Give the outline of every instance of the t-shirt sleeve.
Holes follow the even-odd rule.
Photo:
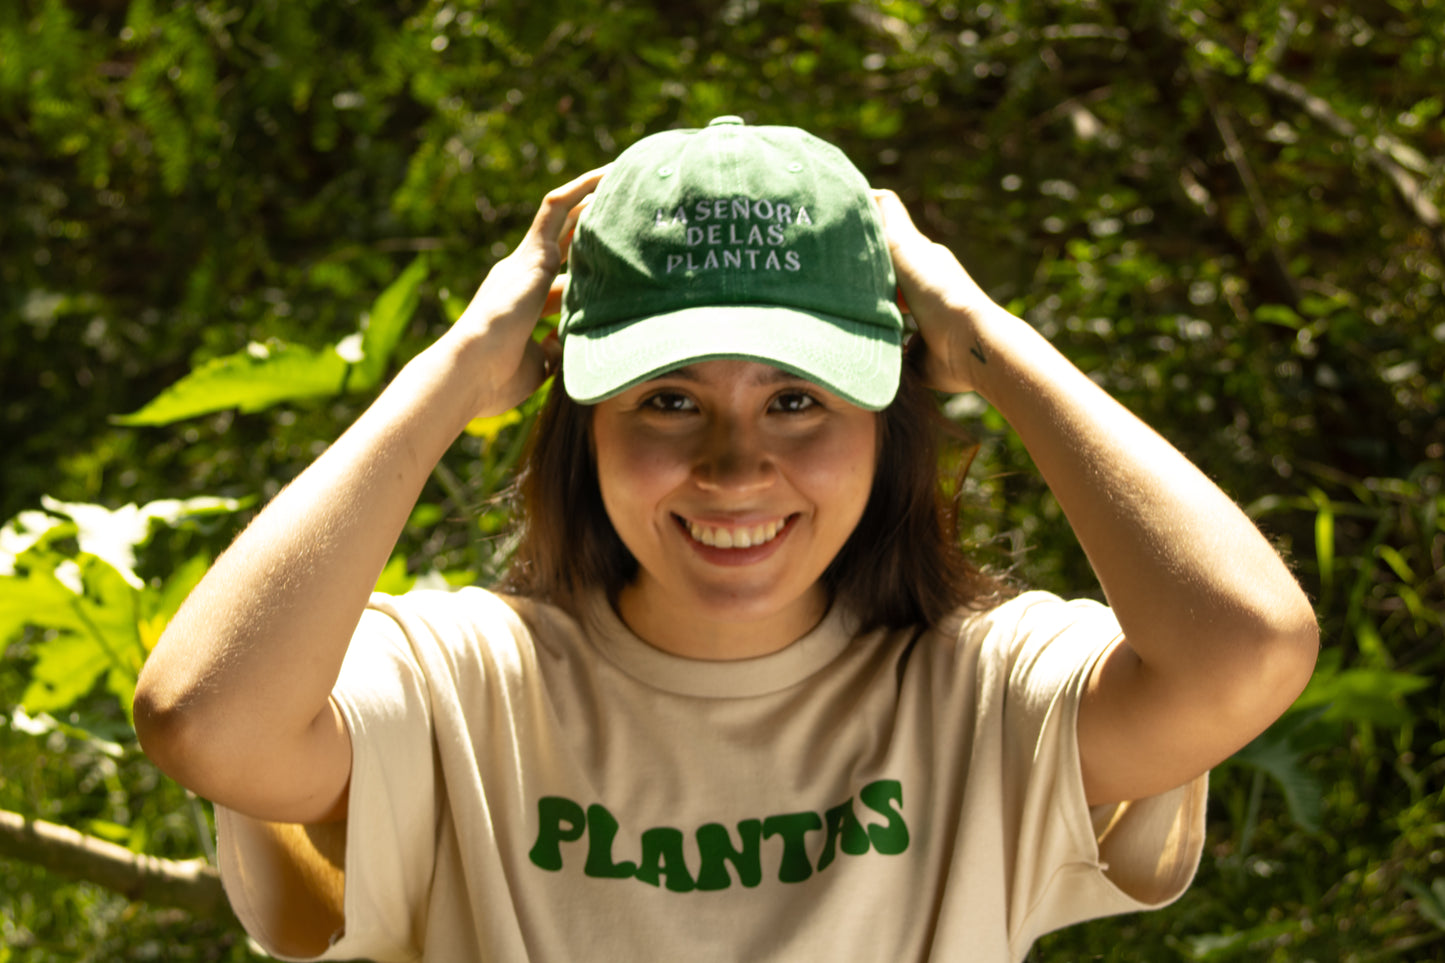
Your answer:
[[[1011,898],[1011,942],[1024,948],[1041,934],[1096,917],[1160,907],[1180,897],[1197,871],[1204,841],[1207,774],[1171,791],[1145,799],[1090,809],[1086,802],[1077,734],[1077,716],[1084,690],[1096,664],[1123,636],[1111,609],[1090,600],[1066,601],[1045,593],[1032,591],[1006,603],[991,614],[990,644],[1002,647],[1007,674],[1004,702],[1005,779],[1018,819]]]
[[[344,925],[324,954],[313,957],[288,956],[278,952],[274,919],[268,918],[278,886],[274,874],[278,853],[262,851],[276,834],[257,833],[246,818],[217,806],[218,860],[228,896],[246,930],[268,951],[282,959],[348,960],[362,958],[382,961],[419,959],[425,931],[425,910],[435,856],[437,809],[430,695],[421,669],[390,600],[377,596],[358,624],[332,696],[350,731],[353,755],[345,833]]]

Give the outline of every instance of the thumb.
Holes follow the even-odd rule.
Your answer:
[[[566,288],[567,280],[565,275],[558,274],[552,281],[540,316],[545,317],[551,316],[559,313],[561,308],[563,296]]]
[[[495,415],[509,410],[521,404],[537,390],[553,370],[547,359],[547,352],[541,344],[528,339],[521,361],[511,376],[496,392],[497,406],[495,411],[482,412],[481,415]]]

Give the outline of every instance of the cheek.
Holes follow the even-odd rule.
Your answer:
[[[800,452],[794,462],[800,472],[800,482],[832,503],[840,520],[847,519],[850,528],[861,515],[872,488],[877,459],[877,431],[871,419],[849,425],[843,430],[819,439]]]
[[[619,534],[635,530],[654,515],[656,505],[664,493],[676,486],[678,473],[686,474],[667,447],[646,441],[628,433],[614,431],[612,426],[599,421],[594,430],[595,458],[603,503]]]

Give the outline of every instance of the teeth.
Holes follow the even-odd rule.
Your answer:
[[[721,548],[746,548],[761,545],[774,539],[785,524],[782,519],[749,527],[728,528],[703,526],[692,522],[686,523],[691,537],[706,546]]]

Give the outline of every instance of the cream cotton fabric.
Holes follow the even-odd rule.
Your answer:
[[[962,612],[934,632],[856,631],[847,611],[837,606],[813,632],[773,656],[734,662],[698,662],[667,655],[633,636],[599,595],[575,621],[554,607],[470,590],[374,598],[356,633],[335,691],[354,744],[345,856],[345,926],[322,959],[461,961],[823,960],[1022,960],[1038,935],[1085,919],[1160,906],[1182,894],[1197,868],[1204,836],[1206,778],[1149,800],[1091,810],[1085,804],[1075,730],[1078,701],[1093,665],[1119,638],[1118,623],[1102,605],[1031,591],[983,613]],[[250,932],[268,948],[269,853],[240,816],[218,808],[221,870],[234,906]]]

